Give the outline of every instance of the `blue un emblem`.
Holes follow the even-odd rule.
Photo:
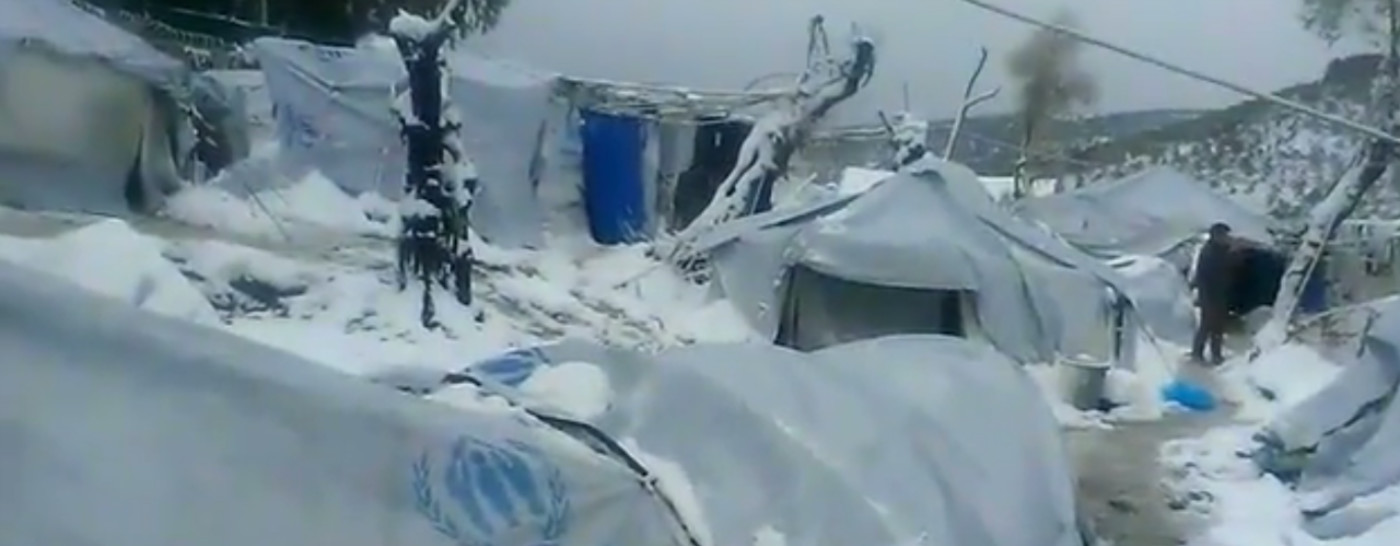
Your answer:
[[[509,440],[494,444],[468,437],[462,437],[455,441],[440,469],[436,468],[426,451],[412,467],[412,487],[416,509],[440,533],[461,546],[498,546],[504,538],[511,543],[535,546],[553,546],[567,532],[571,509],[562,472],[548,461],[537,448],[517,441]]]

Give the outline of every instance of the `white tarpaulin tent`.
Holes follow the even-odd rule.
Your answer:
[[[633,442],[649,456],[674,462],[684,470],[716,544],[752,544],[766,528],[779,532],[788,544],[827,546],[912,544],[974,544],[984,546],[1079,546],[1083,544],[1075,515],[1072,478],[1057,425],[1036,386],[1018,365],[985,346],[946,336],[915,335],[878,338],[805,353],[766,344],[696,345],[649,355],[575,340],[516,352],[478,364],[460,374],[530,405],[530,379],[545,368],[588,363],[606,375],[606,409],[588,419],[617,441]],[[553,412],[548,402],[533,403],[536,411]]]
[[[283,153],[295,161],[317,168],[349,194],[374,192],[394,200],[402,194],[407,154],[391,109],[394,89],[404,89],[407,74],[396,51],[380,47],[339,48],[277,38],[262,38],[254,42],[254,51],[267,78],[267,87],[273,106]],[[543,213],[537,196],[545,122],[550,118],[554,76],[500,61],[480,58],[462,50],[450,52],[451,96],[463,119],[463,146],[478,168],[480,182],[471,222],[484,237],[502,246],[536,245],[542,240]]]
[[[1361,350],[1354,361],[1342,364],[1340,373],[1334,381],[1271,422],[1259,436],[1262,446],[1254,458],[1262,468],[1296,484],[1296,488],[1305,494],[1304,511],[1329,512],[1345,506],[1354,500],[1400,483],[1400,406],[1395,400],[1400,381],[1400,305],[1393,303],[1378,309],[1379,316],[1363,336]]]
[[[183,122],[176,102],[186,90],[187,69],[178,61],[163,54],[145,42],[67,0],[5,0],[0,3],[0,200],[10,206],[119,214],[159,207],[160,197],[181,187],[176,165],[185,148],[176,142]]]
[[[687,545],[673,512],[634,469],[501,402],[474,411],[454,410],[371,384],[226,333],[148,313],[14,265],[0,264],[0,491],[0,544],[59,546],[438,545],[557,546]]]
[[[1211,190],[1207,184],[1171,168],[1158,166],[1121,179],[1088,185],[1074,190],[1049,196],[1024,200],[1017,203],[1017,214],[1042,222],[1076,246],[1096,256],[1111,257],[1126,254],[1173,256],[1173,262],[1181,265],[1178,251],[1205,232],[1215,221],[1230,224],[1235,235],[1267,246],[1273,243],[1272,222],[1266,215],[1253,213],[1243,206]]]
[[[710,251],[723,289],[759,330],[790,346],[809,350],[849,340],[899,333],[941,333],[971,337],[979,333],[1005,353],[1022,361],[1047,361],[1058,355],[1110,356],[1116,293],[1132,298],[1132,289],[1115,270],[1015,217],[994,203],[974,173],[956,164],[943,163],[927,173],[893,175],[859,196],[835,198],[793,211],[782,211],[717,230],[696,246]]]

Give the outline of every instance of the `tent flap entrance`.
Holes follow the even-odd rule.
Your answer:
[[[786,276],[783,312],[776,338],[776,344],[804,351],[814,350],[845,342],[899,334],[940,334],[965,338],[969,330],[965,304],[973,296],[970,291],[894,287],[863,283],[826,275],[803,265],[791,267]]]

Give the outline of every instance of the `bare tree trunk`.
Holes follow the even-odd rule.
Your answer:
[[[454,30],[449,14],[458,4],[458,0],[451,0],[439,16],[430,20],[402,13],[391,22],[389,29],[407,70],[409,87],[395,102],[394,107],[408,151],[397,258],[399,289],[406,289],[410,278],[419,281],[423,290],[420,319],[425,328],[437,327],[434,291],[436,285],[451,292],[462,305],[471,306],[471,268],[473,260],[468,215],[478,181],[475,167],[464,152],[459,134],[461,121],[450,100],[448,67],[442,51]]]
[[[1287,339],[1289,326],[1305,285],[1340,224],[1354,213],[1363,198],[1384,175],[1394,158],[1395,144],[1390,140],[1376,139],[1369,143],[1362,153],[1360,164],[1353,167],[1329,192],[1325,199],[1313,208],[1309,225],[1293,255],[1292,259],[1281,280],[1270,320],[1255,336],[1254,345],[1249,357],[1252,361],[1264,352],[1283,344]],[[1397,128],[1396,95],[1397,71],[1400,71],[1400,57],[1396,57],[1400,44],[1400,15],[1396,11],[1396,2],[1392,0],[1389,4],[1389,50],[1373,90],[1374,101],[1385,121],[1384,126],[1393,133]]]
[[[966,85],[961,106],[956,116],[945,146],[943,159],[951,161],[956,148],[956,144],[968,112],[977,105],[993,98],[999,94],[1000,88],[995,88],[974,97],[973,93],[976,83],[985,67],[989,54],[987,48],[981,47],[979,60]],[[908,108],[906,104],[906,113]]]
[[[818,83],[815,89],[805,89],[805,82],[815,74],[805,74],[797,96],[781,107],[758,120],[744,141],[734,168],[718,188],[712,200],[691,224],[657,247],[657,253],[668,258],[672,264],[691,258],[688,243],[704,232],[730,220],[753,212],[754,196],[764,191],[770,191],[773,184],[786,173],[790,159],[806,140],[814,126],[835,106],[853,95],[868,82],[873,72],[875,60],[874,44],[867,39],[856,39],[853,57],[841,66],[840,72],[835,79]]]

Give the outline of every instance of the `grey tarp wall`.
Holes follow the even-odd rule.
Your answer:
[[[974,294],[974,310],[983,334],[1003,352],[1022,360],[1047,360],[1057,354],[1084,353],[1108,357],[1109,286],[1133,298],[1133,288],[1112,269],[1018,219],[992,202],[974,173],[956,164],[944,163],[928,173],[894,175],[858,197],[821,201],[809,207],[819,212],[784,212],[789,218],[769,217],[767,223],[713,237],[696,247],[712,249],[722,286],[764,333],[776,336],[785,305],[805,297],[782,286],[790,267],[805,267],[838,280],[904,289],[961,291]],[[889,309],[867,304],[832,310],[857,323],[892,313]],[[838,332],[800,334],[833,341],[850,340]]]
[[[1268,245],[1273,243],[1272,224],[1266,215],[1254,213],[1225,196],[1214,193],[1206,183],[1171,168],[1158,166],[1121,179],[1088,185],[1069,192],[1020,201],[1017,205],[1018,214],[1042,222],[1076,246],[1094,255],[1109,257],[1125,254],[1162,255],[1169,253],[1203,233],[1216,221],[1231,224],[1235,235]]]
[[[1306,400],[1270,422],[1260,436],[1263,447],[1256,455],[1256,460],[1266,470],[1297,481],[1297,489],[1305,494],[1304,510],[1328,512],[1345,506],[1353,500],[1400,483],[1400,408],[1393,399],[1400,381],[1400,306],[1392,304],[1380,310],[1381,314],[1363,338],[1360,353],[1354,361],[1344,362],[1338,378]]]
[[[181,187],[177,166],[191,140],[175,102],[186,97],[188,72],[182,64],[129,33],[68,1],[42,0],[6,0],[0,3],[0,200],[12,206],[114,214],[129,213],[126,185],[132,174],[147,197],[146,208],[159,206],[159,197]]]
[[[229,334],[153,315],[13,265],[0,264],[0,503],[0,544],[60,546],[265,546],[506,545],[615,546],[620,544],[677,545],[675,519],[630,469],[516,410],[455,411],[364,382]]]
[[[393,88],[404,85],[405,71],[396,52],[379,47],[337,48],[277,38],[259,38],[253,48],[267,77],[267,88],[273,104],[284,153],[295,160],[316,167],[352,195],[373,191],[390,198],[400,197],[404,185],[405,151],[391,107]],[[483,237],[503,246],[532,246],[541,243],[543,217],[536,193],[542,130],[549,116],[554,77],[499,61],[481,58],[464,51],[451,52],[451,96],[463,119],[464,148],[477,166],[481,183],[472,212],[473,224]]]
[[[847,546],[851,544],[974,544],[988,546],[1080,546],[1070,472],[1057,426],[1038,389],[1016,364],[986,347],[949,336],[889,336],[803,353],[766,344],[696,345],[647,355],[581,341],[564,341],[469,369],[507,391],[527,380],[538,367],[581,361],[597,365],[608,377],[611,394],[607,411],[593,419],[594,424],[618,440],[633,440],[646,453],[678,463],[693,483],[716,544],[752,544],[756,532],[768,525],[784,535],[788,544]]]

